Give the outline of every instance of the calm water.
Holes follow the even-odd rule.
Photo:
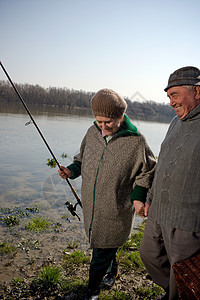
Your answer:
[[[51,208],[54,215],[67,212],[64,204],[67,200],[75,203],[74,197],[66,182],[59,178],[57,169],[52,169],[47,166],[47,159],[52,157],[32,123],[25,127],[25,123],[29,121],[29,117],[24,110],[20,103],[14,106],[1,106],[0,113],[0,207],[31,206],[38,205],[44,208]],[[87,129],[93,122],[93,117],[88,115],[76,114],[54,108],[49,109],[39,108],[32,108],[31,112],[35,120],[55,155],[60,163],[66,165],[71,162],[74,154],[77,153],[82,139]],[[148,143],[156,156],[158,155],[161,143],[167,131],[168,124],[137,121],[132,121],[146,137]],[[71,181],[80,197],[80,189],[81,179]],[[67,158],[63,160],[62,153],[67,154]],[[82,212],[79,208],[78,212],[81,217]]]

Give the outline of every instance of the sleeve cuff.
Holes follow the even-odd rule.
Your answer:
[[[140,201],[144,203],[146,202],[146,198],[148,190],[149,189],[144,187],[138,186],[136,185],[131,194],[130,200],[132,204],[134,200],[136,200]]]
[[[71,164],[68,166],[66,167],[71,170],[73,175],[71,175],[73,176],[69,178],[74,179],[80,176],[81,174],[81,162],[75,161],[75,162]]]

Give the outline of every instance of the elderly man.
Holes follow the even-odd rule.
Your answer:
[[[147,201],[150,207],[148,211],[146,204],[146,216],[148,214],[147,222],[143,239],[140,246],[140,251],[141,257],[148,271],[155,282],[167,291],[163,299],[179,299],[177,289],[175,277],[172,268],[173,264],[194,255],[200,251],[200,104],[200,70],[194,67],[183,67],[170,75],[167,87],[165,89],[170,100],[170,104],[178,115],[172,120],[165,138],[162,144],[159,156],[154,179],[152,187],[148,194]]]
[[[110,89],[102,89],[92,98],[91,105],[93,113],[96,119],[94,123],[88,130],[81,144],[80,150],[80,154],[74,157],[74,162],[66,168],[62,167],[59,173],[62,178],[75,178],[82,175],[82,187],[81,189],[84,221],[85,229],[90,245],[93,250],[93,254],[90,268],[88,292],[85,298],[91,300],[98,299],[98,295],[100,291],[100,285],[105,274],[106,276],[103,281],[104,285],[108,288],[114,284],[117,273],[116,256],[117,249],[125,243],[130,233],[133,215],[132,203],[134,204],[136,212],[141,215],[144,215],[146,196],[148,190],[151,186],[153,178],[155,166],[155,159],[144,137],[130,121],[128,117],[125,113],[127,106],[126,101],[118,94]]]

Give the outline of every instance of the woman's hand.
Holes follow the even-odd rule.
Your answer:
[[[144,205],[141,201],[135,200],[133,202],[135,210],[135,211],[139,216],[143,218],[148,216],[148,212],[149,210],[150,204],[146,203]]]
[[[72,175],[73,175],[71,170],[67,168],[63,167],[65,166],[60,166],[60,170],[59,168],[58,172],[61,178],[62,177],[64,179],[66,179],[72,177]]]

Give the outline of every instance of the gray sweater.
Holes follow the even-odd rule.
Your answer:
[[[152,187],[148,194],[148,202],[151,202],[149,215],[159,223],[172,228],[177,228],[181,230],[196,232],[200,232],[200,104],[190,112],[185,118],[181,120],[177,117],[173,119],[165,138],[161,146],[161,150],[159,156],[154,179]]]

